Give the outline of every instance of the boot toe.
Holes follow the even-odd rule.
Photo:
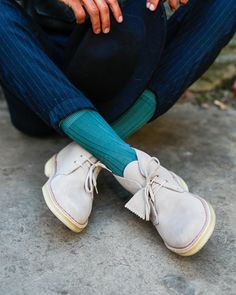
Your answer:
[[[197,248],[197,244],[199,244],[198,252],[207,241],[211,235],[213,231],[214,227],[214,212],[211,206],[203,199],[197,196],[190,194],[188,202],[184,202],[184,197],[178,204],[178,208],[177,205],[175,211],[172,215],[172,217],[169,221],[168,229],[166,228],[165,232],[162,236],[167,247],[173,251],[177,253],[182,254],[189,252],[192,248]],[[203,239],[205,242],[203,243]]]

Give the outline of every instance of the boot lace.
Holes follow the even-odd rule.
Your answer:
[[[110,171],[106,166],[99,161],[95,163],[92,163],[88,158],[88,161],[91,165],[89,169],[88,173],[86,177],[85,184],[85,191],[88,193],[93,193],[94,189],[98,195],[97,182],[96,177],[95,175],[98,169],[102,168]]]
[[[160,189],[164,186],[167,181],[168,183],[168,181],[164,179],[160,179],[160,176],[158,175],[158,171],[160,167],[160,162],[156,157],[152,157],[149,162],[150,166],[153,161],[156,162],[157,166],[146,178],[146,185],[144,189],[144,193],[145,211],[145,220],[148,221],[150,220],[151,214],[153,214],[155,218],[155,223],[158,223],[158,217],[156,209],[156,198],[155,197]]]

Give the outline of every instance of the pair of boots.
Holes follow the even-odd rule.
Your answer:
[[[113,175],[121,185],[134,196],[124,206],[129,210],[141,218],[147,221],[151,221],[162,238],[167,248],[176,253],[183,256],[189,256],[195,254],[203,247],[210,237],[214,229],[215,223],[215,214],[211,205],[202,198],[189,192],[186,183],[177,175],[161,166],[159,160],[139,150],[135,150],[138,160],[128,164],[124,172],[124,177]],[[87,151],[75,143],[71,143],[48,161],[45,166],[45,174],[49,179],[43,187],[43,194],[47,205],[54,215],[69,228],[75,232],[80,232],[86,227],[92,208],[94,196],[94,189],[97,193],[97,178],[100,171],[107,168]]]

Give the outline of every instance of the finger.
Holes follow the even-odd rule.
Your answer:
[[[72,9],[76,19],[76,22],[79,24],[81,24],[85,22],[86,14],[80,2],[78,1],[68,1],[68,4],[67,5]]]
[[[99,34],[101,31],[101,24],[99,10],[97,6],[93,0],[84,0],[83,3],[83,5],[88,13],[89,14],[92,25],[93,31],[95,34]]]
[[[106,34],[109,33],[110,29],[110,13],[109,8],[107,4],[104,0],[95,0],[95,2],[99,10],[101,23],[102,27],[102,32]]]
[[[155,11],[156,10],[158,5],[160,1],[161,0],[148,0],[147,3],[147,5],[146,5],[149,10],[151,11]]]
[[[188,0],[180,0],[180,4],[185,5],[188,3]]]
[[[173,11],[177,10],[177,0],[169,0],[169,5],[172,10]]]
[[[117,0],[107,0],[107,2],[117,22],[120,23],[123,21],[123,17],[121,9]]]

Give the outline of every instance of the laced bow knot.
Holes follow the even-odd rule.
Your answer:
[[[145,207],[145,221],[149,221],[151,217],[151,214],[154,214],[155,218],[155,223],[159,224],[158,223],[158,217],[156,209],[156,197],[159,190],[164,186],[167,181],[168,180],[162,179],[160,179],[158,172],[158,171],[160,167],[160,162],[157,158],[153,157],[149,160],[149,164],[154,161],[157,165],[153,171],[147,176],[146,177],[146,185],[144,189],[143,190],[143,196]]]
[[[150,158],[146,167],[148,167],[152,168],[152,164],[154,161],[155,167],[150,171],[149,172],[146,168],[145,171],[146,169],[145,177],[146,175],[146,181],[149,182],[154,178],[157,176],[158,176],[158,171],[161,165],[159,159],[155,157],[151,157],[153,158]]]
[[[87,193],[93,193],[94,189],[98,195],[97,183],[96,176],[95,177],[97,170],[98,170],[102,168],[108,170],[109,170],[106,166],[99,161],[95,163],[91,162],[88,158],[88,160],[91,164],[90,168],[89,169],[88,173],[86,177],[85,184],[85,189]]]

